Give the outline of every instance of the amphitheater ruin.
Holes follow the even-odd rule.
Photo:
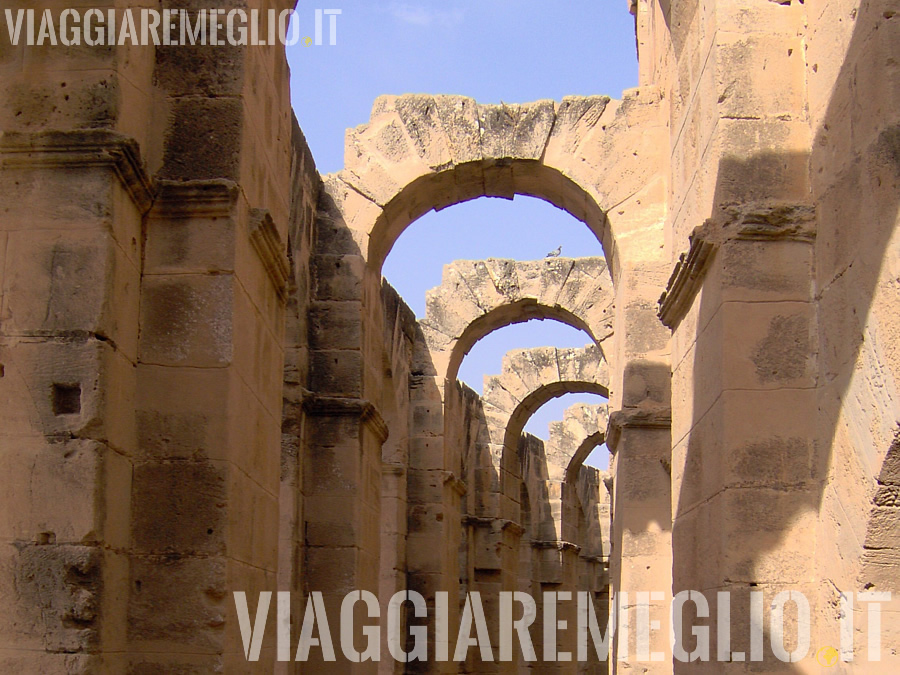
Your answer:
[[[900,9],[895,0],[633,0],[641,85],[620,94],[489,105],[458,95],[385,95],[346,137],[344,170],[321,176],[291,109],[287,63],[283,47],[16,47],[0,39],[0,673],[82,674],[305,673],[900,673],[900,598],[900,528]],[[543,198],[585,224],[603,246],[604,258],[458,261],[448,265],[419,320],[382,276],[382,264],[403,231],[424,214],[475,199],[520,195]],[[345,596],[371,592],[384,608],[396,593],[419,593],[429,610],[402,614],[404,633],[424,629],[432,654],[451,643],[448,660],[329,660],[319,644],[303,663],[292,658],[313,596],[319,597],[336,634]],[[558,320],[586,332],[591,342],[578,350],[548,347],[510,352],[480,395],[456,378],[466,352],[493,330],[535,318]],[[502,592],[529,594],[561,630],[528,629],[539,659],[496,657]],[[235,594],[246,593],[251,621],[261,592],[289,592],[290,657],[285,660],[273,617],[252,661]],[[670,642],[671,600],[686,590],[708,597],[708,613],[687,602],[711,640],[712,659],[685,660]],[[579,654],[580,596],[608,630],[623,592],[644,608],[603,654]],[[601,394],[608,404],[573,406],[543,440],[522,431],[529,417],[548,400],[573,392]],[[477,591],[496,658],[471,647],[461,661],[451,657]],[[289,0],[219,0],[222,7],[291,9]],[[588,453],[605,442],[612,456],[608,473],[583,465]],[[117,0],[94,5],[199,7],[203,3]],[[449,634],[433,617],[441,601],[449,613]],[[367,619],[362,604],[352,607],[359,631]],[[715,600],[729,592],[730,614]]]

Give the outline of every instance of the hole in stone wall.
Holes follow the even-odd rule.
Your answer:
[[[3,364],[0,364],[0,378],[4,377],[5,374],[5,370]]]
[[[56,543],[56,536],[54,532],[41,532],[36,534],[34,540],[37,545],[51,545]]]
[[[53,411],[55,415],[60,415],[79,414],[81,411],[81,388],[80,384],[57,384],[52,385],[52,397]]]

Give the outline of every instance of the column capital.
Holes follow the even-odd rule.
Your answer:
[[[661,407],[653,409],[636,408],[619,410],[610,414],[608,430],[606,436],[606,443],[611,453],[615,453],[624,428],[632,428],[670,429],[672,420],[671,407]]]
[[[315,417],[332,417],[343,416],[358,417],[360,422],[376,435],[382,444],[388,439],[389,430],[379,410],[371,402],[364,399],[328,396],[324,396],[308,393],[304,398],[302,403],[304,411],[309,415]]]

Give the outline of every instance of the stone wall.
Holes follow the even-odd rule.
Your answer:
[[[840,645],[841,594],[898,590],[898,250],[900,158],[900,17],[890,0],[633,1],[641,83],[617,100],[599,96],[488,106],[460,96],[385,96],[377,99],[368,122],[348,132],[344,170],[321,177],[291,110],[286,59],[277,47],[12,47],[0,36],[0,428],[0,671],[59,673],[520,671],[526,663],[325,663],[316,649],[309,665],[276,662],[274,634],[266,637],[258,664],[246,663],[232,594],[274,590],[294,590],[291,624],[298,627],[309,591],[321,591],[331,617],[350,590],[417,590],[433,610],[439,592],[448,593],[453,627],[466,591],[590,590],[604,612],[614,591],[660,591],[649,610],[660,625],[649,641],[661,662],[615,647],[614,672],[808,672],[819,648]],[[383,260],[405,228],[428,211],[483,196],[511,198],[518,193],[543,198],[585,223],[603,245],[606,259],[490,260],[451,263],[419,322],[381,276]],[[666,603],[673,591],[733,592],[730,652],[750,652],[746,614],[751,592],[802,591],[810,602],[812,640],[801,664],[785,664],[766,646],[762,660],[683,664],[671,657]],[[533,318],[555,318],[587,331],[593,346],[512,353],[481,397],[456,381],[459,364],[478,339],[499,327]],[[571,409],[544,442],[521,431],[542,400],[578,388],[609,396],[608,410]],[[855,660],[841,665],[843,672],[895,672],[900,616],[896,600],[884,609],[883,661],[867,662],[865,606],[855,602]],[[579,465],[604,440],[613,455],[608,475]],[[603,665],[568,663],[549,670],[597,672]],[[252,8],[289,7],[286,1],[233,3]]]

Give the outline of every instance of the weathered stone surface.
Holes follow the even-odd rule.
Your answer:
[[[892,0],[813,2],[629,2],[635,20],[640,85],[614,100],[602,95],[493,105],[454,95],[379,96],[367,123],[347,131],[344,170],[322,178],[291,110],[285,52],[271,47],[12,46],[0,35],[0,501],[0,672],[85,673],[280,672],[270,635],[256,664],[245,660],[232,591],[322,591],[333,618],[346,591],[366,589],[384,601],[403,588],[455,598],[480,590],[494,639],[500,589],[531,592],[545,611],[541,591],[590,592],[605,618],[611,591],[734,590],[732,650],[747,650],[748,589],[804,591],[810,601],[813,644],[797,671],[812,669],[817,647],[840,643],[840,593],[899,591],[900,257],[900,15]],[[448,265],[419,322],[381,277],[382,263],[406,228],[426,212],[480,197],[538,196],[581,220],[603,245],[605,258],[457,261]],[[461,360],[477,340],[498,328],[531,319],[557,319],[585,331],[588,348],[512,351],[480,396],[455,379]],[[767,641],[763,660],[681,664],[671,658],[665,596],[652,602],[660,662],[647,662],[614,646],[611,672],[784,672]],[[606,395],[607,406],[571,408],[543,441],[520,430],[543,401],[576,390]],[[856,650],[846,672],[897,672],[897,601],[883,611],[883,661],[866,661],[862,610],[856,607]],[[519,672],[521,664],[470,661],[421,670]],[[612,453],[608,474],[580,465],[587,452],[608,439]],[[694,234],[703,242],[703,264],[676,264]],[[677,312],[656,303],[671,277]],[[311,672],[348,672],[346,664],[314,662]],[[559,671],[608,672],[593,663],[560,665]],[[573,651],[571,629],[556,640],[558,650]],[[260,9],[264,3],[232,0],[227,8]],[[373,664],[353,664],[350,672],[374,672]],[[201,2],[169,3],[196,11]],[[789,611],[789,637],[799,620]]]

